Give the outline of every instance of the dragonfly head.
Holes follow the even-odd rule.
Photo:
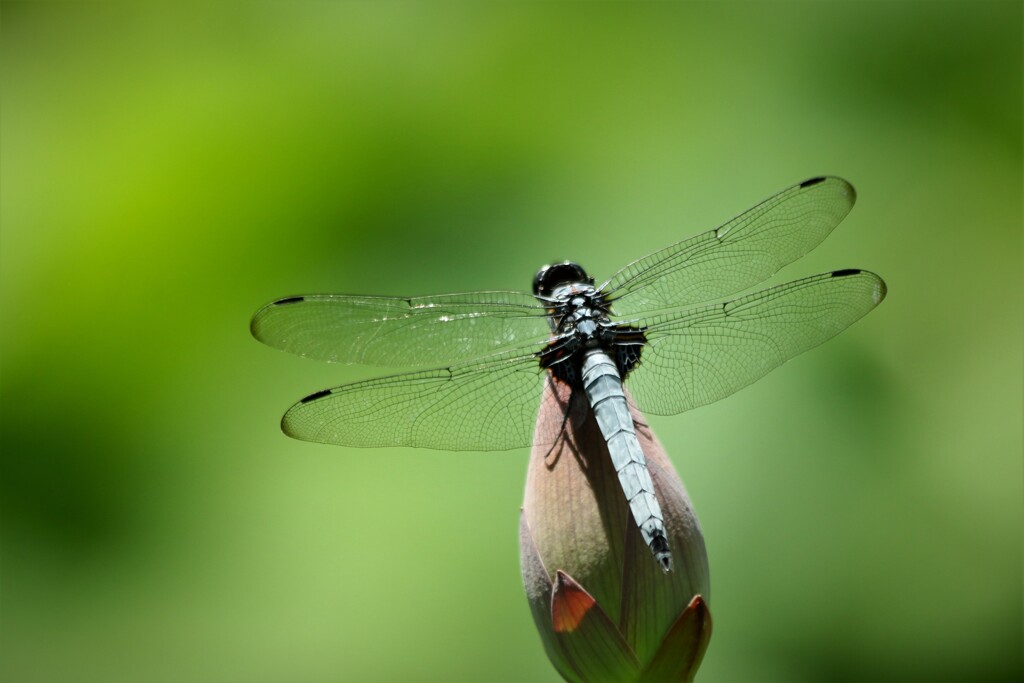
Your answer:
[[[555,290],[560,286],[573,283],[578,283],[592,286],[594,282],[593,278],[589,276],[581,266],[573,262],[565,261],[561,263],[543,266],[536,275],[533,282],[533,293],[539,297],[551,297]]]

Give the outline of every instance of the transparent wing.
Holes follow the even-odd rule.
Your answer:
[[[441,369],[408,373],[353,383],[310,395],[289,409],[281,422],[285,434],[302,440],[358,447],[406,446],[451,450],[505,450],[529,445],[534,439],[535,423],[547,372],[540,367],[538,354],[528,347]],[[537,428],[537,433],[557,435],[558,425],[549,430]]]
[[[647,326],[648,346],[643,347],[639,365],[628,377],[626,383],[638,407],[649,413],[661,415],[674,414],[719,400],[750,384],[791,358],[833,337],[874,308],[886,295],[886,284],[876,275],[867,271],[847,270],[817,275],[758,292],[727,303],[656,316],[640,323]]]
[[[742,291],[762,281],[817,246],[850,211],[856,199],[854,188],[844,180],[834,177],[818,177],[788,188],[717,228],[657,251],[626,266],[601,286],[612,300],[612,309],[616,316],[629,316],[651,310],[681,307],[714,300]]]
[[[324,361],[385,366],[428,365],[469,359],[493,353],[503,348],[528,342],[544,342],[550,335],[545,310],[533,296],[524,293],[494,291],[409,298],[341,295],[319,295],[290,297],[267,304],[257,312],[251,323],[252,335],[264,344],[302,356]]]

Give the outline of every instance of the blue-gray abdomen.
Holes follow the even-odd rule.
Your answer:
[[[585,352],[582,368],[582,383],[600,429],[607,443],[610,456],[632,513],[645,541],[665,571],[671,570],[671,553],[668,547],[662,511],[655,495],[653,483],[646,465],[646,459],[636,435],[632,418],[622,386],[622,381],[614,361],[601,348]]]

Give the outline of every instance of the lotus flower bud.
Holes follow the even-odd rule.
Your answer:
[[[548,657],[565,680],[593,683],[688,681],[694,677],[710,638],[709,575],[704,539],[683,484],[642,416],[632,408],[636,429],[665,519],[674,569],[666,573],[656,560],[633,519],[602,436],[591,413],[577,420],[564,418],[569,391],[563,384],[548,382],[538,418],[537,437],[529,465],[520,531],[521,565],[526,594]],[[562,435],[552,444],[551,427]]]

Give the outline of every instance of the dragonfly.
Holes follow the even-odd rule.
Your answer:
[[[283,433],[300,440],[352,447],[414,447],[445,450],[499,451],[558,441],[570,420],[593,415],[602,434],[635,523],[658,564],[668,573],[673,565],[663,516],[629,408],[629,402],[645,414],[672,415],[717,401],[754,382],[793,357],[833,337],[876,307],[886,295],[886,285],[878,275],[858,268],[826,272],[733,298],[762,282],[821,243],[851,210],[857,196],[852,186],[842,178],[823,176],[795,184],[712,230],[675,243],[632,262],[599,284],[578,264],[568,261],[543,266],[534,278],[532,292],[490,291],[410,297],[327,294],[288,296],[259,308],[251,323],[252,336],[271,347],[320,361],[423,368],[317,391],[296,402],[282,417]],[[568,396],[551,424],[537,424],[541,396],[547,382]]]

